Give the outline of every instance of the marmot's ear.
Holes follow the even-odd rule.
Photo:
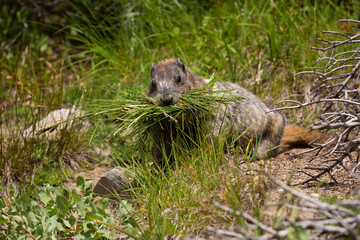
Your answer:
[[[156,68],[156,66],[154,62],[152,62],[151,71],[151,76],[153,76],[155,68]]]
[[[185,65],[181,59],[179,58],[177,58],[177,64],[185,73]]]

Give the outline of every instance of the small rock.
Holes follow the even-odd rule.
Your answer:
[[[93,190],[93,191],[96,195],[105,196],[113,195],[113,199],[118,199],[118,197],[123,197],[128,198],[130,197],[129,192],[130,191],[123,191],[130,188],[135,183],[133,179],[131,177],[129,173],[124,170],[117,169],[115,168],[110,171],[103,174],[103,175],[96,184]]]

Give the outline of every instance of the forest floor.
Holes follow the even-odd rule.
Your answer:
[[[243,172],[244,178],[253,179],[250,175],[256,172],[261,175],[261,169],[265,169],[269,173],[277,179],[290,185],[295,185],[303,182],[310,178],[301,171],[314,175],[307,168],[313,153],[298,154],[310,149],[308,148],[294,148],[277,156],[265,161],[261,160],[246,164],[238,159],[232,159],[226,164],[235,164],[238,169]],[[313,181],[309,183],[296,185],[295,189],[300,192],[316,199],[324,198],[323,200],[334,202],[341,199],[352,198],[357,198],[360,194],[359,188],[360,184],[360,180],[349,177],[346,171],[338,169],[335,174],[333,173],[332,177],[328,174],[321,178],[321,182]],[[94,186],[104,173],[105,173],[116,167],[116,163],[108,163],[106,165],[84,169],[79,168],[74,170],[75,174],[64,183],[64,186],[69,189],[76,189],[76,180],[79,175],[85,179],[91,179],[94,184]],[[271,193],[267,195],[267,199],[266,204],[261,208],[264,209],[262,215],[263,223],[271,225],[272,219],[279,216],[279,204],[285,191],[280,187],[271,188]],[[314,218],[314,214],[307,212],[301,212],[299,218],[305,220]],[[205,228],[202,232],[206,239],[219,239]],[[213,226],[224,229],[230,229],[233,227],[223,223],[218,223]],[[129,237],[115,230],[116,239],[127,239]],[[319,162],[319,158],[315,158],[310,164],[321,166],[322,162]],[[285,211],[280,214],[285,217],[289,214]],[[112,210],[115,216],[116,207]],[[245,189],[249,189],[250,181]],[[115,223],[120,221],[115,217]],[[229,239],[227,238],[218,238],[221,239]]]
[[[296,189],[303,193],[311,196],[317,198],[321,195],[332,196],[336,196],[340,199],[351,196],[355,197],[360,195],[360,181],[355,178],[351,178],[347,172],[334,169],[337,172],[331,177],[327,174],[320,178],[321,182],[314,181],[304,184],[298,184],[310,179],[304,172],[311,174],[310,170],[306,169],[314,153],[307,153],[300,155],[296,155],[310,149],[308,148],[294,148],[268,160],[268,161],[261,160],[253,162],[245,167],[238,168],[244,170],[244,175],[249,167],[253,170],[260,169],[260,166],[267,165],[266,169],[276,178],[291,185],[297,185]],[[94,184],[100,179],[103,174],[116,167],[116,163],[109,163],[102,166],[95,166],[82,169],[78,167],[73,169],[74,175],[65,182],[64,186],[70,189],[76,189],[76,177],[80,176],[86,179],[91,179]],[[314,166],[318,166],[321,165],[320,159],[317,158],[310,163]],[[243,162],[239,164],[244,164]]]

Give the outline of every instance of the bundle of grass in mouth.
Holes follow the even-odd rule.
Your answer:
[[[117,125],[117,129],[112,132],[113,135],[118,134],[131,139],[148,144],[150,140],[149,137],[156,135],[156,131],[163,128],[167,124],[171,123],[172,129],[178,132],[184,132],[183,129],[190,125],[194,129],[197,120],[206,116],[211,117],[212,109],[220,104],[226,104],[244,99],[243,97],[235,94],[231,94],[232,89],[224,90],[213,90],[215,81],[213,76],[209,83],[201,88],[183,93],[179,101],[174,105],[159,106],[154,99],[145,94],[145,90],[134,87],[119,92],[117,97],[109,100],[102,99],[92,100],[88,106],[91,115],[103,117],[107,119],[112,119]]]

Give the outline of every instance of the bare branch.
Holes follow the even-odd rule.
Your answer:
[[[300,77],[311,74],[318,76],[313,82],[313,89],[311,92],[311,99],[307,102],[302,102],[294,100],[286,100],[277,103],[278,108],[271,110],[274,111],[296,109],[298,114],[302,112],[301,109],[312,107],[310,111],[314,112],[315,122],[310,128],[314,130],[325,130],[332,132],[332,137],[326,137],[328,140],[320,144],[313,143],[313,148],[302,153],[315,153],[307,165],[301,172],[310,178],[301,183],[303,184],[313,181],[317,181],[327,173],[336,183],[335,173],[343,170],[348,171],[349,177],[360,178],[360,174],[354,171],[360,171],[359,156],[359,151],[356,152],[357,155],[355,165],[358,166],[351,171],[344,165],[345,158],[350,156],[349,153],[356,150],[360,143],[360,91],[359,87],[360,83],[360,33],[352,34],[333,31],[323,31],[324,35],[332,37],[317,39],[324,45],[321,47],[311,47],[322,52],[316,63],[324,63],[325,67],[321,70],[304,71],[294,74],[294,77]],[[339,22],[359,23],[359,20],[343,19]],[[323,158],[332,155],[336,161],[327,162]],[[319,159],[317,167],[311,166],[311,162],[315,159]],[[337,166],[341,166],[338,170],[334,171]],[[297,119],[301,119],[300,115],[296,115]]]
[[[351,22],[360,23],[360,20],[346,19],[341,19],[337,21],[342,22]]]
[[[313,230],[308,232],[310,239],[335,239],[341,237],[359,239],[359,235],[357,229],[360,223],[360,216],[345,207],[351,207],[356,209],[360,209],[360,200],[342,200],[336,205],[332,205],[306,195],[299,192],[264,172],[265,175],[280,188],[291,194],[284,194],[285,200],[281,202],[270,205],[283,208],[287,212],[292,211],[292,217],[282,216],[277,216],[283,219],[281,223],[274,222],[267,225],[261,222],[261,221],[242,211],[233,209],[214,201],[211,202],[215,207],[236,218],[242,217],[241,225],[237,225],[230,230],[224,229],[219,229],[212,226],[207,227],[207,230],[212,232],[216,237],[216,239],[244,239],[259,240],[282,239],[291,236],[295,232],[295,227],[299,227],[305,230]],[[311,213],[313,217],[304,220],[298,217],[296,213],[302,213],[306,212]],[[296,204],[290,204],[295,202]]]

